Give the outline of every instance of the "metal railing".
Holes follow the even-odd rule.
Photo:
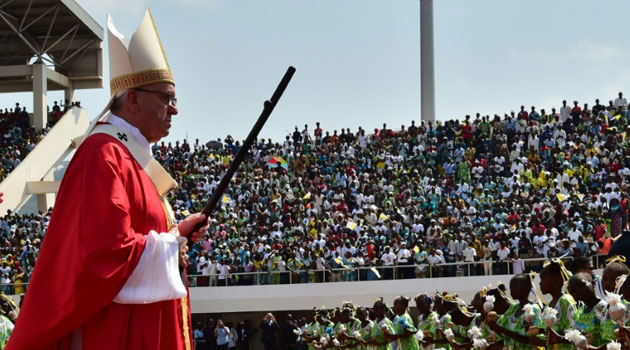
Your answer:
[[[25,283],[16,283],[0,284],[0,290],[3,294],[8,295],[22,294],[15,291],[21,291],[19,290],[25,291],[29,283],[23,282]]]
[[[366,266],[346,268],[336,268],[321,270],[304,270],[239,272],[227,274],[193,275],[187,275],[190,287],[241,286],[279,284],[294,284],[339,282],[410,279],[444,277],[480,276],[493,275],[513,275],[512,259],[507,259],[503,261],[484,260],[472,262],[456,262],[437,264],[417,264],[382,266]],[[16,290],[21,288],[26,290],[28,283],[9,283],[0,285],[0,291],[8,295],[14,295]],[[518,259],[526,265],[524,271],[540,269],[547,258]],[[604,267],[606,255],[593,255],[592,257],[595,269]],[[562,259],[569,262],[573,257],[567,257]],[[490,274],[485,273],[486,268],[490,270]],[[368,276],[368,271],[372,272]]]
[[[226,274],[188,275],[190,287],[225,286],[240,286],[278,284],[294,284],[339,282],[377,280],[392,280],[422,278],[445,277],[480,276],[493,275],[510,275],[514,273],[513,265],[514,259],[507,259],[502,261],[486,260],[471,262],[462,261],[438,264],[417,264],[381,266],[367,266],[340,268],[329,268],[322,270],[313,269],[303,270],[239,272]],[[524,267],[523,272],[542,269],[542,264],[548,258],[527,258],[518,260],[523,262]],[[602,267],[606,256],[602,255],[591,256],[593,260],[593,265],[596,269]],[[562,259],[569,262],[573,257],[567,257]]]

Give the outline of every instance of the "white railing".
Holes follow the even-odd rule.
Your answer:
[[[367,281],[374,280],[393,280],[442,277],[489,276],[483,273],[484,268],[483,264],[490,264],[491,275],[510,275],[514,273],[512,266],[513,260],[508,259],[500,262],[494,261],[457,262],[429,265],[431,264],[418,264],[366,267],[339,268],[320,270],[304,270],[241,272],[227,274],[187,275],[190,287],[241,286],[283,284],[294,284]],[[524,262],[525,271],[542,267],[542,263],[548,258],[519,259]],[[20,286],[27,287],[29,283],[22,283],[16,284],[10,283],[8,284],[0,284],[0,290],[6,295],[14,295],[15,287]],[[602,268],[607,255],[596,255],[592,256],[594,269]],[[367,270],[376,269],[381,277],[372,279],[367,277]],[[453,273],[449,268],[456,268],[461,265],[460,273]],[[564,261],[571,261],[572,257],[565,257]],[[311,281],[314,274],[317,280]]]
[[[403,265],[336,268],[321,270],[300,270],[239,272],[224,274],[189,275],[189,286],[194,287],[265,285],[270,284],[292,284],[376,280],[389,280],[422,278],[445,277],[486,276],[484,272],[484,265],[490,269],[490,275],[513,275],[512,259],[507,259],[503,261],[493,261],[457,262],[438,264],[415,264]],[[548,258],[518,259],[526,265],[524,271],[542,267],[542,263]],[[597,268],[601,267],[606,257],[602,255],[591,256],[594,260],[593,265]],[[376,269],[378,275],[374,272],[368,277],[368,271]],[[571,261],[572,257],[567,257],[562,260]]]

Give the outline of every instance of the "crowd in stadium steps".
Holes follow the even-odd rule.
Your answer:
[[[601,277],[593,275],[593,267],[588,258],[580,257],[572,261],[570,269],[557,259],[547,261],[539,275],[540,281],[529,274],[514,275],[509,282],[509,290],[502,284],[481,287],[469,303],[448,292],[427,291],[412,298],[401,296],[391,301],[380,298],[364,307],[347,301],[335,308],[318,307],[309,312],[300,314],[294,319],[292,314],[281,315],[279,323],[271,312],[261,320],[240,320],[235,329],[230,322],[224,325],[222,319],[207,318],[195,324],[193,333],[197,350],[250,349],[252,335],[260,330],[260,339],[265,350],[342,350],[495,349],[521,350],[540,349],[560,350],[579,349],[621,350],[630,347],[630,312],[627,308],[630,295],[629,269],[620,259],[610,259]]]
[[[478,116],[458,121],[413,124],[396,131],[384,126],[371,132],[361,129],[324,132],[318,122],[314,129],[297,130],[283,142],[261,141],[243,164],[214,214],[207,237],[190,247],[188,275],[204,275],[208,278],[190,278],[193,285],[253,284],[403,278],[514,273],[540,268],[539,264],[523,264],[524,258],[607,254],[615,237],[628,228],[628,182],[630,178],[630,149],[626,136],[630,118],[625,98],[621,95],[606,106],[600,104],[569,107],[565,102],[559,110],[522,109],[501,117]],[[178,218],[200,210],[240,146],[230,135],[222,141],[158,143],[152,149],[155,157],[171,172],[181,186],[170,197]],[[28,280],[50,213],[33,216],[7,215],[0,221],[4,282]],[[432,265],[450,262],[455,264],[431,269]],[[261,272],[239,277],[237,272]],[[470,270],[467,262],[478,262]]]
[[[30,126],[29,115],[25,107],[21,107],[17,102],[14,108],[0,109],[0,182],[16,167],[47,133],[68,109],[74,106],[80,106],[80,102],[58,104],[55,100],[54,105],[48,108],[48,124],[43,130],[37,131]]]
[[[625,98],[621,94],[607,106],[602,105],[569,107],[564,100],[561,109],[549,111],[521,108],[519,112],[499,117],[478,116],[458,121],[412,124],[395,132],[384,125],[370,133],[363,129],[326,132],[317,124],[314,130],[298,128],[281,143],[266,141],[257,144],[221,201],[221,207],[212,216],[208,237],[191,247],[189,275],[213,275],[208,279],[197,280],[198,285],[254,284],[392,278],[394,273],[403,278],[468,274],[467,262],[482,262],[470,270],[470,274],[506,273],[507,263],[516,260],[509,271],[518,273],[528,268],[520,260],[525,257],[607,254],[613,240],[627,227],[630,151],[625,135],[630,119]],[[153,148],[154,156],[167,167],[181,184],[171,201],[179,217],[200,210],[210,192],[216,187],[240,144],[229,137],[222,142],[157,144]],[[428,266],[452,261],[460,264],[436,269]],[[265,272],[257,275],[234,276],[234,272]],[[387,266],[417,264],[392,270]]]

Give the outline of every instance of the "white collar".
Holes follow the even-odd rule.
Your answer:
[[[144,149],[152,156],[152,150],[148,141],[147,140],[137,127],[134,126],[122,118],[110,112],[105,120],[110,124],[119,128],[123,131],[130,134],[139,145]]]

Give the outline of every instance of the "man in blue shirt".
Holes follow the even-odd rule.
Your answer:
[[[226,327],[221,319],[220,318],[217,322],[217,326],[215,329],[215,336],[218,350],[227,350],[228,348],[229,341],[230,337],[230,330]]]

